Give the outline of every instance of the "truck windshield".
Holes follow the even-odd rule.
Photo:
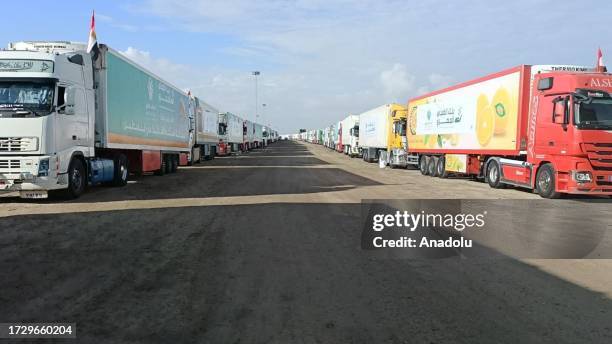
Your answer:
[[[54,93],[54,85],[50,82],[14,81],[0,81],[0,111],[3,117],[10,116],[21,116],[25,114],[33,116],[40,116],[49,114],[52,108]]]
[[[407,121],[404,119],[397,121],[394,122],[394,131],[397,135],[402,136],[406,136],[406,127]]]
[[[578,102],[576,106],[575,123],[579,129],[603,129],[607,130],[612,129],[612,98],[590,98],[590,100]]]
[[[226,133],[227,128],[226,124],[222,123],[219,123],[218,130],[218,134],[221,135],[225,135]]]

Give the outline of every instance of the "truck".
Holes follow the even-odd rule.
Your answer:
[[[99,44],[99,50],[91,54],[86,52],[84,44],[65,42],[27,42],[10,43],[7,49],[0,51],[0,192],[18,192],[21,198],[47,198],[50,192],[59,193],[71,198],[79,197],[89,185],[107,183],[119,186],[126,185],[129,173],[155,172],[160,175],[176,171],[178,165],[187,164],[194,141],[193,117],[191,99],[187,94],[104,44]]]
[[[340,121],[336,123],[336,131],[335,150],[338,152],[343,152],[344,150],[344,148],[342,138],[342,132],[343,130],[342,125],[342,121]]]
[[[612,74],[582,66],[554,65],[522,65],[408,100],[407,151],[414,156],[423,175],[445,178],[452,174],[472,176],[486,182],[493,188],[512,186],[534,190],[545,198],[557,198],[564,194],[612,195],[612,91]]]
[[[195,141],[191,151],[190,164],[204,160],[209,160],[215,157],[219,143],[219,136],[218,132],[219,122],[219,111],[213,107],[197,97],[193,97],[193,101],[195,108]]]
[[[263,135],[263,127],[261,124],[257,123],[253,123],[253,148],[262,148],[264,144]]]
[[[244,151],[248,151],[253,149],[254,147],[254,134],[255,130],[254,123],[248,120],[244,120],[243,125],[243,141],[242,150]]]
[[[243,143],[243,126],[244,120],[239,116],[229,112],[219,113],[219,127],[218,132],[219,136],[218,155],[226,156],[234,152],[238,152],[240,150]]]
[[[349,115],[341,121],[342,131],[342,135],[343,153],[352,157],[358,156],[360,152],[359,151],[358,141],[359,141],[359,115]]]
[[[359,147],[364,161],[371,162],[377,161],[381,159],[392,168],[397,167],[407,167],[409,158],[406,150],[407,146],[406,132],[407,120],[407,110],[405,106],[394,103],[390,103],[378,107],[365,112],[359,115],[360,131],[360,140]]]

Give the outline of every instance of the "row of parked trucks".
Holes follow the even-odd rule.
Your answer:
[[[296,139],[320,144],[351,156],[358,156],[367,161],[395,167],[415,166],[424,175],[443,178],[451,176],[469,176],[485,181],[493,188],[513,186],[534,190],[546,198],[557,198],[563,194],[612,195],[612,76],[600,65],[596,69],[580,66],[558,65],[523,65],[410,99],[407,104],[387,104],[357,115],[352,115],[325,128],[292,135]]]
[[[229,113],[222,113],[198,97],[179,89],[102,43],[95,51],[88,53],[84,44],[65,42],[17,42],[0,51],[0,193],[17,192],[24,198],[47,198],[50,192],[58,192],[70,197],[79,197],[89,185],[110,184],[121,186],[127,184],[129,173],[140,174],[151,172],[161,175],[175,172],[178,166],[192,164],[203,160],[263,146],[279,138],[276,131]]]

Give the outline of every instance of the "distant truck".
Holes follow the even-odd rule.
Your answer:
[[[253,123],[253,138],[252,142],[253,144],[253,148],[259,148],[263,147],[264,143],[263,136],[263,127],[261,124],[257,123]]]
[[[360,140],[359,147],[364,160],[370,162],[377,161],[382,158],[384,162],[392,167],[406,167],[408,163],[409,158],[406,150],[407,146],[406,141],[407,109],[403,106],[399,104],[386,104],[365,112],[359,115],[360,131]]]
[[[360,155],[359,146],[359,115],[350,115],[341,121],[342,129],[343,127],[342,133],[343,153],[352,157],[358,156]]]
[[[444,178],[451,174],[469,175],[484,179],[493,189],[510,185],[534,189],[544,198],[556,198],[563,194],[612,195],[612,75],[577,66],[535,66],[523,65],[415,98],[408,102],[408,151],[418,162],[422,174]]]
[[[155,172],[161,174],[175,172],[179,164],[186,165],[195,140],[192,99],[185,93],[105,45],[100,45],[95,58],[86,52],[84,44],[65,42],[20,42],[9,44],[8,49],[0,51],[0,192],[18,192],[22,198],[47,198],[50,191],[59,191],[70,197],[79,197],[89,185],[105,183],[121,186],[127,183],[129,173]]]
[[[195,108],[195,140],[190,159],[190,163],[198,162],[202,160],[209,160],[215,157],[219,143],[219,136],[218,132],[219,122],[219,111],[210,105],[196,97],[193,100]]]
[[[218,151],[218,155],[223,156],[229,155],[232,153],[240,151],[243,144],[243,125],[244,121],[241,117],[229,112],[227,112],[218,114],[219,122],[219,127],[218,132],[219,136]]]
[[[335,132],[336,134],[335,139],[336,137],[335,144],[335,150],[338,152],[344,152],[344,147],[342,137],[343,128],[342,125],[342,121],[340,121],[336,123],[335,128],[336,126],[336,130]]]

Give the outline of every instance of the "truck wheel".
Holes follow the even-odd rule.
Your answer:
[[[502,184],[501,179],[501,172],[500,167],[497,161],[493,160],[488,164],[487,169],[487,173],[486,178],[488,183],[491,188],[497,188],[495,189],[503,188],[504,185]]]
[[[562,195],[555,190],[555,172],[553,166],[548,163],[543,165],[542,165],[538,171],[536,178],[536,188],[538,192],[541,197],[546,198],[553,199],[558,198]]]
[[[170,172],[172,173],[176,173],[178,168],[178,157],[173,155],[170,159],[171,163],[170,164]]]
[[[155,172],[156,175],[161,176],[165,175],[167,170],[167,163],[168,163],[166,155],[164,155],[162,154],[161,158],[160,169]]]
[[[427,164],[428,175],[432,176],[433,177],[437,176],[437,171],[436,167],[438,159],[437,157],[433,157],[433,156],[429,158],[428,165]]]
[[[112,184],[115,186],[125,186],[127,183],[129,174],[128,167],[128,162],[127,157],[123,154],[118,154],[114,159],[114,176]]]
[[[421,155],[419,159],[419,169],[422,175],[428,175],[428,171],[427,167],[428,161],[427,156],[423,155]]]
[[[84,192],[87,181],[87,176],[83,164],[81,160],[75,157],[70,163],[68,171],[68,187],[64,195],[68,198],[75,199],[81,196]]]
[[[446,157],[443,156],[439,157],[436,166],[436,172],[438,177],[442,178],[446,178],[448,177],[448,173],[445,169],[445,158]]]

